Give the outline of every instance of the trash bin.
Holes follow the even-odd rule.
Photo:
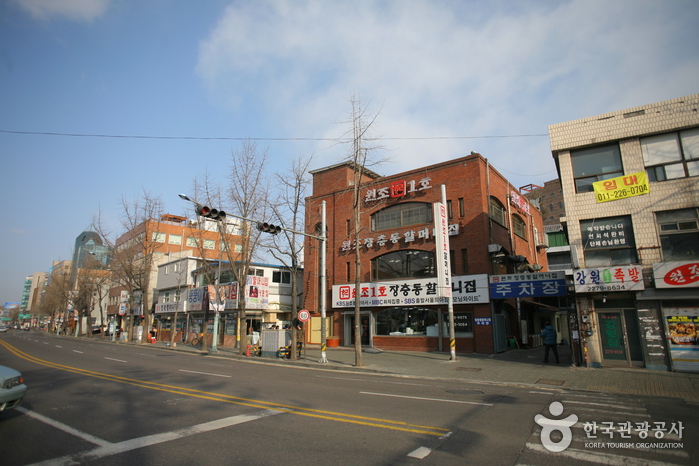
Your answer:
[[[339,347],[339,337],[326,337],[327,347]]]

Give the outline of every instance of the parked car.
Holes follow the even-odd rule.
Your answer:
[[[16,370],[5,366],[0,366],[0,412],[18,407],[25,395],[27,390],[22,374]]]
[[[5,333],[6,333],[8,329],[7,326],[3,325],[0,325],[0,332]]]

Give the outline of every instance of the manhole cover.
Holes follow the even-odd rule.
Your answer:
[[[452,369],[458,371],[469,371],[476,372],[481,370],[481,368],[463,367],[456,367]]]
[[[540,384],[557,385],[562,385],[566,382],[565,381],[549,379],[539,379],[536,383]]]

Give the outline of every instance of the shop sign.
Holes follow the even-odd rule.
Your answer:
[[[492,321],[491,317],[477,317],[473,320],[475,320],[475,325],[492,325]]]
[[[445,205],[440,202],[433,204],[435,224],[435,240],[437,248],[435,255],[438,279],[438,296],[451,297],[451,278],[450,259],[447,210]]]
[[[574,272],[575,293],[588,293],[618,291],[636,291],[645,289],[643,281],[642,269],[638,266],[616,266],[618,267],[577,269]]]
[[[515,298],[535,297],[558,296],[564,296],[567,294],[564,270],[554,272],[527,273],[490,276],[490,294],[492,299]]]
[[[205,287],[190,289],[188,293],[188,311],[202,311],[203,309],[204,295]]]
[[[244,298],[245,296],[246,309],[268,309],[269,299],[269,277],[248,276],[246,280],[245,293]]]
[[[402,233],[382,234],[375,237],[360,239],[361,246],[367,249],[372,248],[376,246],[383,247],[387,244],[396,244],[402,241],[407,244],[414,242],[417,239],[430,240],[430,229],[426,227],[420,230],[410,230]],[[342,242],[341,251],[345,252],[357,249],[355,240],[346,240]],[[459,224],[450,224],[448,227],[448,236],[459,235]],[[436,232],[432,228],[432,237],[436,237]]]
[[[633,231],[630,217],[616,217],[610,218],[588,220],[581,222],[585,250],[600,249],[604,249],[634,246]]]
[[[407,182],[403,180],[392,182],[389,186],[385,187],[371,189],[367,189],[364,201],[369,202],[377,201],[385,199],[402,197],[412,193],[421,191],[432,188],[430,184],[431,179],[427,177],[421,179],[418,181],[412,180]]]
[[[599,181],[592,184],[597,202],[599,203],[623,199],[636,196],[650,193],[650,186],[647,177],[646,172],[643,171],[623,176]]]
[[[530,209],[529,202],[523,197],[513,190],[510,194],[510,202],[521,211],[526,214],[530,214]]]
[[[155,308],[155,314],[164,313],[173,313],[177,311],[182,311],[182,306],[180,306],[180,302],[169,302],[165,303],[156,303]]]
[[[667,339],[669,344],[671,358],[673,363],[673,368],[678,371],[699,372],[699,343],[697,335],[697,331],[699,328],[699,308],[664,308],[663,313],[666,324]]]
[[[653,264],[653,269],[655,284],[655,288],[682,288],[699,287],[699,260],[692,262],[666,262]]]
[[[385,307],[415,305],[428,305],[447,304],[448,298],[439,296],[438,290],[438,282],[436,278],[384,282],[369,282],[360,284],[360,307]],[[487,274],[478,275],[452,276],[451,281],[452,300],[453,304],[468,303],[489,303]],[[337,308],[354,307],[356,294],[354,283],[345,285],[333,285],[332,292],[332,307]]]

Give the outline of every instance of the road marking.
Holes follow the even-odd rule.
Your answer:
[[[132,439],[117,443],[111,443],[98,439],[66,426],[66,432],[83,435],[77,435],[95,444],[96,442],[85,437],[86,436],[99,441],[99,447],[87,452],[83,452],[35,463],[35,466],[78,465],[134,450],[167,442],[200,433],[208,432],[256,420],[273,415],[279,414],[283,411],[270,410],[266,409],[255,414],[239,415],[208,422],[189,427],[185,427],[174,431],[151,435]]]
[[[78,353],[83,354],[83,352],[82,351],[74,350],[72,351]]]
[[[20,406],[17,410],[27,415],[69,434],[80,438],[96,445],[103,446],[110,445],[110,443],[104,440],[78,430],[67,425]]]
[[[373,380],[358,378],[343,377],[321,376],[315,376],[318,378],[323,378],[341,380],[357,381],[361,382],[365,382],[369,381],[373,383],[388,384],[404,385],[417,386],[423,386],[439,388],[444,388],[444,386],[440,385],[424,384],[416,383],[398,382],[378,380]]]
[[[190,373],[206,375],[215,376],[220,377],[229,378],[232,376],[228,375],[218,374],[202,372],[186,370],[180,369],[179,371]]]
[[[104,359],[110,360],[118,362],[127,363],[127,361],[118,359],[111,358],[105,357]]]
[[[432,450],[426,447],[421,447],[406,455],[410,457],[418,459],[423,459],[428,456],[431,452]]]
[[[369,392],[360,392],[360,394],[383,396],[401,398],[421,400],[445,402],[463,404],[467,404],[487,406],[493,406],[493,404],[480,402],[475,402],[455,400],[443,399],[432,398],[409,396],[400,395],[392,394],[388,394]]]

